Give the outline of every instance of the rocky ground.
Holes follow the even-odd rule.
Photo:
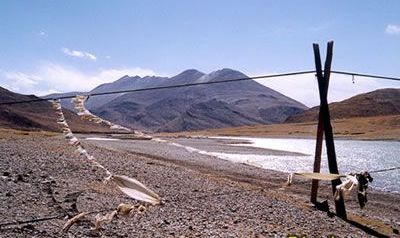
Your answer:
[[[308,203],[309,181],[303,180],[298,181],[295,186],[283,187],[287,175],[250,166],[216,159],[206,155],[191,153],[180,148],[168,146],[163,142],[151,141],[119,141],[115,142],[89,141],[82,142],[99,161],[115,174],[126,175],[138,179],[160,195],[163,201],[161,205],[151,206],[142,214],[136,213],[129,217],[118,217],[110,223],[104,225],[102,231],[92,231],[94,216],[99,213],[104,215],[122,203],[136,204],[136,202],[120,192],[111,184],[105,185],[102,181],[104,174],[78,155],[59,137],[22,135],[0,139],[0,237],[210,237],[285,237],[291,234],[312,237],[326,237],[331,234],[340,237],[364,237],[384,235],[395,236],[399,228],[400,218],[397,204],[400,200],[399,195],[376,192],[371,192],[368,207],[361,211],[353,199],[347,200],[349,217],[353,222],[345,221],[336,217],[331,213],[318,210]],[[68,218],[81,212],[91,212],[82,221],[72,226],[68,232],[62,232],[62,228]],[[329,184],[321,183],[321,198],[332,204]]]

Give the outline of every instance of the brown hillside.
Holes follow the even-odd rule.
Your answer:
[[[26,103],[6,105],[0,105],[0,127],[5,128],[28,130],[32,130],[59,131],[59,127],[56,122],[57,120],[55,112],[52,108],[51,103],[46,101],[39,102]],[[75,132],[109,132],[109,129],[99,125],[81,120],[75,113],[65,109],[64,112],[66,118],[71,128]],[[15,93],[0,87],[0,102],[7,102],[37,99],[37,97],[33,95],[24,95]]]
[[[388,116],[366,117],[356,117],[344,119],[336,119],[332,121],[332,124],[335,138],[378,140],[400,140],[400,115],[390,115]],[[165,133],[159,135],[166,136],[235,136],[258,137],[296,138],[315,138],[317,131],[317,127],[318,121],[313,122],[295,123],[288,123],[268,125],[264,125],[246,126],[230,128],[217,129],[177,133]]]
[[[340,102],[332,103],[330,105],[330,113],[332,119],[339,119],[357,117],[371,117],[375,116],[398,115],[400,114],[400,89],[382,89],[355,96]],[[289,117],[285,122],[288,123],[296,123],[314,121],[318,120],[319,107],[313,107],[313,108],[298,114]]]

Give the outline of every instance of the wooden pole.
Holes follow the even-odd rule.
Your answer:
[[[322,114],[323,124],[323,128],[325,132],[325,139],[328,157],[328,161],[329,169],[330,173],[339,174],[337,164],[336,157],[333,134],[332,127],[330,121],[330,115],[328,103],[327,98],[328,84],[330,75],[333,52],[333,41],[328,42],[327,53],[325,62],[324,73],[322,73],[322,67],[319,49],[319,44],[313,44],[315,62],[317,75],[319,92],[320,98],[320,111]],[[336,214],[346,220],[346,213],[343,199],[341,196],[339,200],[335,200]],[[334,195],[337,185],[341,184],[341,179],[337,179],[332,181],[332,189]]]
[[[324,133],[322,113],[320,107],[318,124],[317,131],[316,144],[314,161],[314,165],[313,172],[315,173],[320,173],[321,157],[322,152],[323,134]],[[319,180],[313,179],[312,182],[311,193],[311,197],[310,201],[315,204],[317,203],[318,188],[319,184]]]
[[[316,173],[320,173],[321,160],[322,150],[323,139],[324,129],[323,114],[320,106],[319,111],[319,113],[317,131],[316,144],[314,162],[313,172]],[[319,180],[313,179],[312,182],[311,194],[311,198],[310,201],[315,204],[317,203],[318,188],[319,184]],[[322,74],[325,79],[325,90],[326,96],[328,93],[330,75],[330,65],[329,64],[329,69],[327,69],[328,65],[326,63],[325,66],[325,71],[329,73],[329,74]],[[318,67],[321,68],[321,63],[319,59]]]

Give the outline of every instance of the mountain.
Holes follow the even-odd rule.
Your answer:
[[[25,103],[6,105],[0,105],[0,127],[28,130],[35,130],[58,131],[60,130],[57,123],[57,118],[50,102],[44,101]],[[110,130],[102,126],[81,120],[76,114],[66,109],[65,108],[64,114],[71,128],[75,132],[106,132]],[[4,88],[0,87],[0,102],[7,102],[31,100],[39,99],[33,95],[23,95],[12,92]]]
[[[142,88],[155,87],[159,86],[163,82],[169,78],[152,76],[147,76],[142,78],[138,76],[131,77],[126,75],[111,83],[107,83],[99,85],[92,90],[87,92],[78,92],[58,93],[50,94],[45,96],[44,98],[50,98],[68,96],[81,95],[101,93]],[[101,95],[89,98],[86,103],[87,109],[91,109],[99,107],[124,94],[122,92],[117,94]],[[73,106],[70,99],[62,99],[61,102],[64,107],[73,110]]]
[[[360,94],[340,102],[330,103],[330,114],[332,119],[337,119],[359,117],[385,116],[388,115],[400,115],[400,89],[391,88],[387,89],[381,89],[367,93]],[[318,120],[319,107],[315,107],[298,114],[290,116],[285,122],[292,123],[314,121]]]
[[[107,119],[123,125],[127,125],[138,129],[154,131],[167,131],[172,132],[186,130],[193,130],[245,125],[266,124],[283,122],[289,116],[303,111],[308,108],[300,103],[252,80],[225,83],[168,89],[163,89],[119,95],[108,101],[103,101],[103,105],[95,100],[89,108],[96,114]],[[100,89],[114,90],[124,84],[125,90],[129,86],[136,87],[140,83],[140,88],[153,87],[160,87],[173,85],[206,82],[212,82],[229,79],[248,78],[243,73],[230,69],[223,69],[207,74],[191,69],[170,78],[154,77],[124,77],[111,84],[102,85]]]

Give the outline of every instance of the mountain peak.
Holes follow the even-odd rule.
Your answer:
[[[169,82],[180,83],[190,83],[196,81],[196,80],[204,75],[206,75],[205,74],[195,69],[188,69],[173,77],[169,79]]]
[[[187,70],[186,70],[175,76],[172,78],[181,77],[187,77],[191,78],[194,77],[198,77],[196,76],[200,77],[205,74],[195,69],[189,69]]]
[[[228,68],[222,68],[224,69],[217,70],[205,75],[195,81],[198,82],[206,82],[216,80],[239,79],[237,78],[246,78],[247,76],[239,71]]]
[[[239,71],[228,68],[223,68],[223,69],[212,72],[214,74],[217,76],[222,77],[235,77],[236,75],[236,78],[241,77],[247,77],[246,75]]]

